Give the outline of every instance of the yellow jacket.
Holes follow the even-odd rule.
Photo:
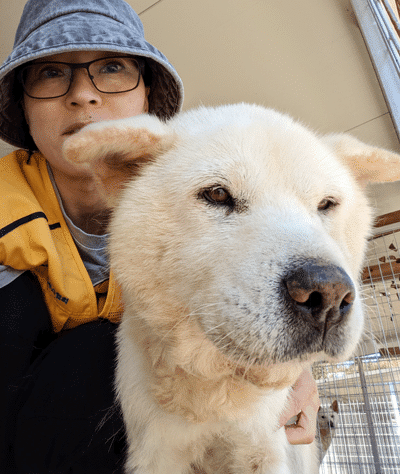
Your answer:
[[[98,318],[106,318],[117,323],[122,313],[121,295],[111,272],[108,285],[102,284],[100,291],[105,293],[103,298],[96,293],[92,283],[73,240],[63,216],[49,176],[46,161],[40,153],[34,153],[31,157],[26,151],[18,150],[0,159],[0,264],[19,270],[30,270],[36,275],[40,283],[52,320],[55,331],[72,328]]]

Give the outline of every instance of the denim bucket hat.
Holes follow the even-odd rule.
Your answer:
[[[22,87],[16,79],[16,68],[30,61],[50,55],[73,51],[108,51],[144,57],[146,64],[146,70],[150,72],[150,85],[149,104],[149,112],[167,120],[181,109],[183,98],[183,86],[180,77],[164,55],[145,40],[143,26],[138,16],[128,4],[122,0],[29,0],[25,6],[16,34],[13,51],[0,68],[0,138],[14,146],[30,150],[36,149],[25,119],[22,107]]]

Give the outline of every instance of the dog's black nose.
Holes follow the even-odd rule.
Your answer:
[[[355,288],[350,278],[344,270],[337,266],[330,264],[321,263],[314,261],[310,261],[289,273],[284,280],[284,284],[288,290],[287,298],[292,307],[295,312],[316,327],[338,323],[344,318],[351,308],[355,295]]]

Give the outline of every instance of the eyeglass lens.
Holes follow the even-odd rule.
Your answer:
[[[30,96],[36,98],[54,98],[64,95],[68,92],[73,76],[74,69],[82,68],[86,68],[94,85],[100,92],[109,93],[114,93],[123,92],[135,89],[138,86],[140,78],[140,70],[138,64],[135,59],[127,57],[112,57],[99,59],[87,64],[72,64],[57,62],[46,62],[34,63],[23,69],[22,79],[25,92]]]

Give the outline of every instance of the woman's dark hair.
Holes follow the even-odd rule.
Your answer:
[[[135,58],[138,62],[141,70],[141,74],[143,78],[144,83],[146,87],[150,87],[152,82],[152,73],[151,69],[147,63],[146,59],[142,57],[135,57]]]

